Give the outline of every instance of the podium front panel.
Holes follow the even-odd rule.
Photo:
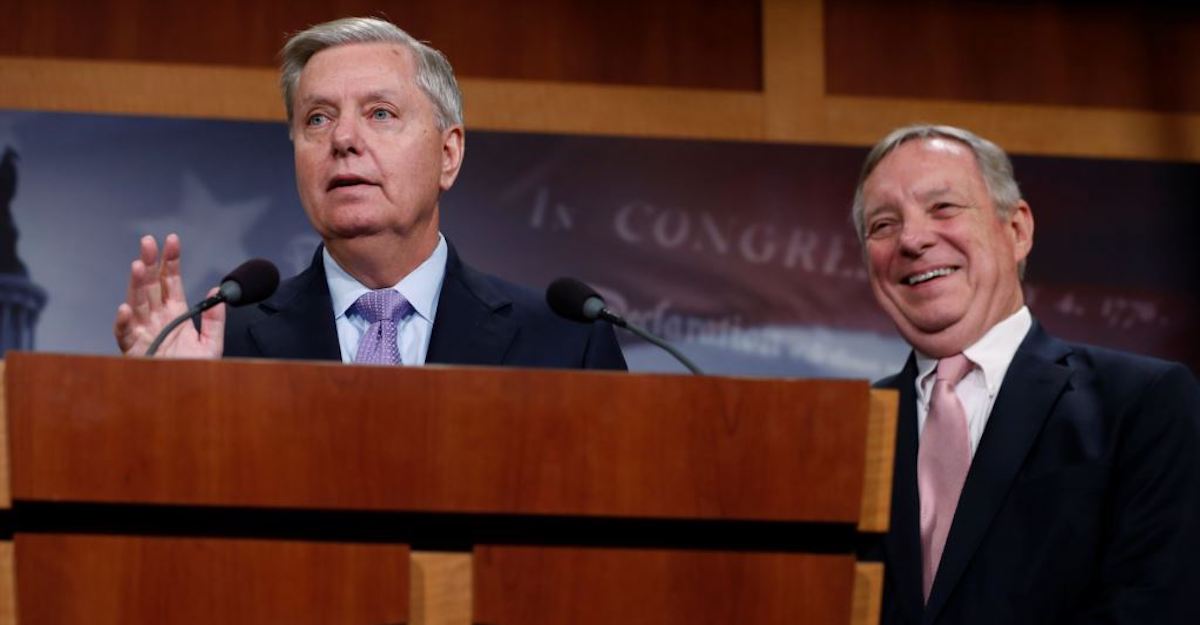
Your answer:
[[[805,554],[638,549],[606,549],[484,546],[475,548],[474,622],[480,625],[608,625],[618,622],[627,625],[770,625],[782,623],[849,624],[855,563],[853,557]]]
[[[19,623],[23,624],[170,625],[258,625],[277,622],[292,625],[328,625],[332,623],[368,623],[378,625],[398,625],[409,621],[409,551],[406,546],[208,538],[43,534],[17,534],[15,541]]]
[[[30,501],[578,516],[856,523],[860,514],[869,392],[865,382],[751,379],[538,370],[442,367],[405,368],[262,361],[172,361],[11,353],[7,368],[14,499]]]

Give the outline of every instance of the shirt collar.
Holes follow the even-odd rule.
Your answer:
[[[444,276],[448,254],[448,246],[443,236],[439,232],[439,240],[432,254],[415,269],[390,288],[401,293],[412,306],[416,314],[427,320],[432,322],[436,313],[437,302]],[[332,302],[335,320],[345,317],[352,305],[365,293],[370,290],[342,268],[325,248],[323,252],[323,261]]]
[[[1026,306],[1022,306],[1017,312],[994,326],[974,344],[964,350],[963,354],[982,371],[988,394],[994,396],[998,390],[1017,349],[1032,325],[1031,314]],[[917,367],[918,393],[923,401],[932,386],[928,383],[939,359],[927,356],[914,349]]]

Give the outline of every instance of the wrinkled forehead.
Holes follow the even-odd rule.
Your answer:
[[[297,96],[330,88],[345,89],[349,87],[358,87],[368,90],[376,90],[390,83],[400,86],[410,85],[415,75],[415,62],[411,49],[400,43],[388,42],[342,44],[323,49],[313,54],[300,72]]]
[[[949,193],[969,193],[985,187],[982,175],[973,153],[969,147],[956,140],[939,137],[913,139],[902,143],[882,158],[865,180],[863,186],[863,196],[869,205],[887,200],[914,199],[924,199]]]

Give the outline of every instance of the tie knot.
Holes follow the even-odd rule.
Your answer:
[[[939,360],[937,367],[936,379],[948,382],[952,387],[956,386],[969,371],[972,366],[971,362],[964,354],[960,353]]]
[[[412,310],[410,303],[398,292],[392,289],[381,289],[368,292],[359,297],[354,304],[355,311],[370,323],[375,323],[382,320],[390,320],[395,321],[408,315]]]

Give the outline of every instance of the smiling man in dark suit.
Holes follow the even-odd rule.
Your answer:
[[[186,323],[163,344],[164,355],[200,357],[232,356],[321,359],[377,364],[440,363],[624,369],[626,365],[608,324],[587,326],[557,318],[538,294],[467,267],[439,231],[439,199],[455,182],[463,160],[464,144],[461,97],[451,66],[442,54],[388,22],[370,18],[348,18],[315,26],[291,38],[282,51],[281,81],[294,150],[297,185],[302,205],[323,242],[308,270],[283,283],[274,295],[259,305],[227,312],[222,304],[204,314],[199,331]],[[133,262],[127,301],[118,308],[114,332],[123,354],[143,354],[159,330],[187,307],[179,274],[180,240],[169,234],[160,253],[153,237],[143,237],[139,257]]]
[[[1200,555],[1200,388],[1184,366],[1055,339],[1040,326],[1024,305],[1020,279],[1033,242],[1033,217],[1014,180],[1009,159],[999,147],[967,131],[946,126],[912,126],[892,132],[869,153],[856,191],[853,217],[864,247],[871,288],[913,351],[902,372],[879,383],[900,391],[900,416],[896,452],[891,528],[884,542],[885,579],[884,624],[1197,623],[1200,585],[1195,559]]]

